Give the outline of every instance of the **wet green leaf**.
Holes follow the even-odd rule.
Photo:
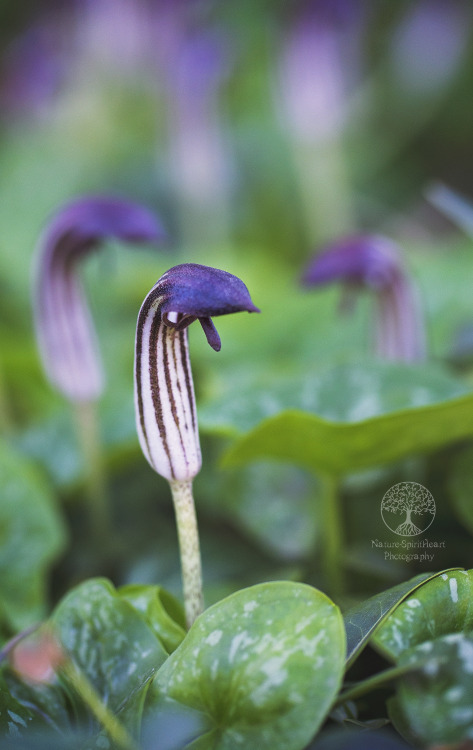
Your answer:
[[[357,471],[373,466],[394,462],[408,455],[427,453],[470,435],[473,416],[473,396],[469,395],[434,405],[409,409],[351,424],[330,422],[315,415],[300,412],[288,411],[266,420],[253,430],[235,441],[224,457],[224,466],[228,467],[245,464],[258,458],[269,458],[285,460],[319,472],[341,474]]]
[[[397,608],[374,635],[373,644],[386,656],[402,667],[419,665],[419,669],[401,678],[398,686],[396,706],[401,723],[424,744],[455,742],[473,738],[473,708],[471,702],[473,690],[473,571],[448,571],[427,582]]]
[[[219,431],[237,437],[224,456],[223,465],[229,467],[244,464],[259,458],[281,459],[320,472],[342,474],[398,460],[408,455],[428,452],[471,434],[471,421],[473,417],[473,397],[462,382],[438,369],[394,363],[371,362],[363,364],[340,365],[312,375],[281,379],[262,378],[256,383],[250,379],[201,410],[201,423],[208,429]]]
[[[158,586],[135,584],[129,584],[118,588],[118,594],[146,617],[146,621],[168,653],[173,652],[182,641],[186,634],[185,616],[182,606],[179,601],[163,588]]]
[[[62,732],[72,729],[66,696],[59,684],[55,681],[51,683],[45,682],[23,681],[13,669],[7,668],[4,672],[5,684],[13,698],[32,713],[35,719],[40,719],[48,726]]]
[[[21,456],[16,454],[2,443],[0,447],[0,618],[13,630],[22,629],[44,617],[46,608],[46,585],[49,568],[64,547],[66,539],[65,528],[49,486],[35,466]]]
[[[144,617],[115,591],[111,583],[103,579],[91,579],[72,590],[60,603],[53,614],[52,623],[62,644],[111,710],[117,712],[124,709],[130,700],[136,701],[139,691],[146,690],[150,679],[167,657],[167,653]],[[140,719],[136,714],[132,719],[134,726]]]
[[[382,625],[373,638],[373,643],[385,656],[396,662],[403,652],[413,647],[442,636],[473,629],[473,571],[453,571],[440,574],[419,588],[415,593],[397,607],[394,612]]]
[[[438,367],[371,360],[366,362],[353,362],[331,366],[315,372],[302,371],[298,374],[281,377],[266,373],[255,376],[250,372],[242,381],[240,372],[238,382],[229,381],[224,392],[210,402],[202,406],[199,413],[200,423],[203,428],[240,436],[256,429],[260,424],[285,412],[301,412],[316,416],[329,423],[357,424],[383,416],[434,405],[468,394],[468,389],[462,381]]]
[[[415,591],[419,587],[429,580],[436,577],[439,573],[431,574],[421,574],[410,580],[384,591],[353,607],[344,614],[344,618],[347,638],[347,669],[351,666],[374,632],[402,601]]]
[[[188,747],[228,750],[241,746],[275,750],[297,750],[304,747],[317,730],[327,713],[340,685],[345,655],[345,639],[342,619],[337,607],[323,594],[306,585],[287,582],[273,582],[250,587],[234,594],[210,608],[196,621],[183,642],[160,669],[153,684],[154,712],[165,717],[172,711],[201,717],[201,736]]]
[[[38,713],[22,705],[11,693],[2,673],[0,676],[0,735],[3,741],[9,739],[13,741],[22,738],[26,735],[35,730],[43,730],[47,728],[48,724]]]
[[[424,666],[417,671],[401,679],[398,691],[398,697],[403,714],[415,734],[419,736],[424,743],[451,743],[473,738],[473,632],[457,632],[424,641],[402,653],[399,658],[399,665],[413,665],[428,658]]]

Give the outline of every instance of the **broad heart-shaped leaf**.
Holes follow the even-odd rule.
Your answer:
[[[424,743],[430,744],[459,742],[473,737],[473,631],[467,632],[450,633],[431,640],[427,640],[403,652],[399,659],[399,666],[424,663],[419,670],[402,678],[398,690],[398,699],[403,717],[407,720],[412,731]]]
[[[148,624],[151,628],[168,653],[173,652],[182,641],[186,634],[185,616],[181,603],[168,592],[160,586],[133,584],[129,584],[119,588],[118,593],[122,598],[131,603],[133,607],[144,615]]]
[[[197,620],[182,643],[159,670],[152,687],[154,721],[157,726],[171,714],[190,719],[200,716],[201,730],[188,747],[210,750],[233,750],[238,747],[274,750],[298,750],[304,747],[317,730],[329,710],[340,684],[345,659],[345,638],[342,618],[338,608],[322,593],[304,584],[288,582],[270,582],[241,590],[208,609]]]
[[[342,365],[314,375],[277,381],[273,380],[243,383],[236,393],[227,394],[200,411],[203,428],[225,432],[237,437],[224,456],[224,466],[241,465],[259,458],[273,458],[293,462],[307,468],[325,473],[341,474],[395,461],[413,453],[425,453],[471,434],[473,417],[473,395],[467,393],[464,384],[436,369],[380,362],[361,365]]]
[[[226,389],[215,398],[199,408],[199,424],[206,429],[238,434],[247,433],[263,421],[287,410],[314,414],[329,422],[340,423],[357,423],[368,419],[409,409],[427,406],[467,394],[469,390],[465,383],[438,366],[416,365],[377,360],[370,360],[363,362],[356,361],[332,365],[316,371],[293,375],[278,376],[269,374],[255,376],[250,372],[244,380],[238,373],[238,382],[230,381]]]
[[[49,567],[63,549],[65,542],[65,529],[50,489],[42,476],[30,462],[0,443],[0,620],[14,630],[19,630],[44,617],[46,601],[46,579]]]
[[[376,632],[372,640],[374,646],[392,661],[397,661],[404,651],[436,638],[473,629],[473,571],[460,570],[442,573],[426,583],[397,607],[393,613]]]
[[[104,579],[93,579],[83,583],[66,595],[53,613],[52,622],[61,643],[110,709],[115,712],[122,711],[128,720],[129,716],[126,711],[127,701],[136,701],[138,692],[146,689],[150,679],[167,657],[167,653],[141,613],[136,610],[130,603],[119,596],[110,582]],[[133,732],[139,723],[140,716],[136,713],[126,723]]]
[[[402,601],[414,592],[415,590],[441,573],[432,574],[426,573],[418,576],[380,593],[361,603],[351,608],[344,614],[344,618],[347,640],[347,669],[351,666],[374,632]]]

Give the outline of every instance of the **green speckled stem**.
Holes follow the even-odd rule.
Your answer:
[[[204,608],[202,588],[202,576],[200,550],[198,531],[191,481],[174,481],[170,482],[176,517],[180,552],[184,599],[187,626],[190,628],[194,621],[202,612]]]

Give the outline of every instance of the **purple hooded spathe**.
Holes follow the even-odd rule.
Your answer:
[[[379,235],[362,234],[345,237],[335,241],[326,247],[311,260],[302,275],[302,282],[306,287],[320,286],[335,282],[341,282],[354,287],[370,289],[375,294],[378,308],[375,314],[376,331],[375,338],[375,350],[378,355],[388,359],[408,361],[422,360],[425,356],[425,339],[424,324],[416,289],[404,265],[398,247],[389,239]]]
[[[50,382],[71,401],[92,401],[99,397],[103,388],[103,375],[94,327],[84,296],[77,267],[84,256],[97,249],[101,243],[111,238],[132,243],[149,243],[164,239],[163,229],[150,211],[138,204],[114,197],[91,196],[77,199],[60,208],[47,225],[36,249],[34,275],[34,308],[37,339],[43,365]]]

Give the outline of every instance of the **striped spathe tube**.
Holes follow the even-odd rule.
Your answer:
[[[260,312],[252,303],[248,290],[241,280],[228,272],[193,263],[187,263],[171,268],[161,277],[145,298],[138,317],[135,351],[135,399],[137,430],[144,455],[155,471],[170,481],[191,479],[200,471],[201,459],[193,383],[189,356],[187,327],[198,319],[211,347],[218,352],[221,345],[218,333],[212,321],[212,317],[241,311]]]

